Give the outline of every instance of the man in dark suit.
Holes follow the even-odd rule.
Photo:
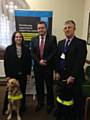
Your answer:
[[[46,83],[47,93],[47,112],[51,112],[52,109],[54,104],[53,87],[53,74],[55,55],[57,45],[56,41],[56,37],[54,36],[48,35],[47,30],[46,23],[42,21],[39,23],[38,23],[37,27],[39,35],[33,38],[32,37],[31,44],[31,52],[34,62],[34,69],[35,81],[36,87],[37,99],[38,105],[36,107],[36,111],[38,111],[42,109],[44,105],[44,82]]]
[[[58,110],[57,119],[64,120],[76,120],[78,117],[78,120],[82,120],[83,119],[82,116],[82,96],[81,85],[84,79],[84,69],[83,69],[86,58],[87,52],[86,45],[86,41],[85,41],[81,39],[76,37],[75,35],[76,25],[74,21],[73,20],[69,20],[65,22],[64,27],[64,31],[66,38],[58,43],[58,48],[57,63],[56,72],[57,70],[56,77],[58,80],[59,78],[58,89],[57,98],[56,98],[58,105]],[[71,116],[74,115],[73,117]]]

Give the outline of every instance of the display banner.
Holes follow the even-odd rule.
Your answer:
[[[41,21],[42,21],[46,22],[47,26],[47,30],[48,34],[52,34],[52,20],[53,12],[51,11],[39,11],[23,10],[15,10],[15,18],[16,30],[21,32],[23,35],[25,42],[25,44],[29,47],[31,46],[30,42],[32,37],[38,34],[37,29],[37,24]],[[35,85],[34,76],[33,79],[31,78],[33,80],[29,80],[28,79],[27,84],[26,94],[33,94],[33,100],[35,97],[36,92],[35,89]],[[32,62],[33,64],[33,61]],[[33,74],[33,71],[32,72]]]
[[[15,10],[15,16],[16,30],[22,32],[22,33],[24,37],[25,42],[30,42],[31,38],[36,35],[38,34],[37,31],[37,25],[39,22],[40,21],[45,21],[47,25],[48,33],[49,34],[51,34],[52,30],[52,18],[53,12],[51,11],[37,11],[23,10]]]

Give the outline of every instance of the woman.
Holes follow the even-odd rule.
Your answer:
[[[22,34],[19,32],[17,31],[13,33],[12,38],[12,44],[6,48],[4,58],[4,67],[5,69],[6,79],[11,78],[17,78],[15,79],[19,80],[21,91],[23,95],[23,98],[21,102],[21,110],[25,111],[25,100],[26,94],[25,96],[26,90],[26,86],[28,74],[29,76],[31,72],[31,59],[29,47],[28,49],[24,44],[24,40]],[[7,109],[8,100],[7,98],[7,94],[8,94],[6,91],[5,102],[4,100],[3,115],[4,113]]]

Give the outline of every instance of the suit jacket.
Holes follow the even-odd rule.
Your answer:
[[[22,46],[22,53],[21,58],[18,58],[17,56],[16,49],[15,45],[11,45],[7,47],[5,51],[4,59],[4,63],[5,73],[7,77],[16,77],[20,71],[21,73],[21,75],[26,75],[31,73],[31,59],[29,47],[28,49],[26,46]]]
[[[78,81],[82,81],[80,80],[84,79],[84,64],[86,59],[87,51],[86,45],[86,41],[83,40],[79,38],[75,37],[74,37],[69,46],[68,50],[65,55],[65,66],[63,76],[62,74],[61,79],[68,79],[66,78],[70,76],[70,75],[74,77],[75,77],[76,81],[78,79],[81,79]],[[61,41],[58,43],[58,49],[57,53],[58,51],[57,58],[57,66],[56,68],[59,73],[63,72],[61,71],[60,70],[60,65],[61,55],[63,52],[64,47],[65,43],[65,39]]]
[[[57,45],[56,37],[55,36],[51,36],[47,35],[46,37],[45,44],[44,48],[43,59],[47,61],[47,67],[51,69],[52,68],[53,70],[54,64],[55,56]],[[40,67],[39,63],[40,59],[40,55],[39,44],[39,36],[35,36],[37,37],[32,38],[31,43],[31,54],[33,58],[34,62],[34,67]]]

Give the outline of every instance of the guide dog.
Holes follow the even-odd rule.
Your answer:
[[[14,78],[10,78],[12,79],[9,79],[7,84],[8,94],[8,102],[9,100],[8,105],[8,110],[9,116],[8,114],[7,120],[11,120],[12,119],[12,115],[14,109],[15,110],[17,115],[17,120],[21,120],[20,112],[19,114],[21,100],[23,97],[20,90],[20,86],[19,81]]]

